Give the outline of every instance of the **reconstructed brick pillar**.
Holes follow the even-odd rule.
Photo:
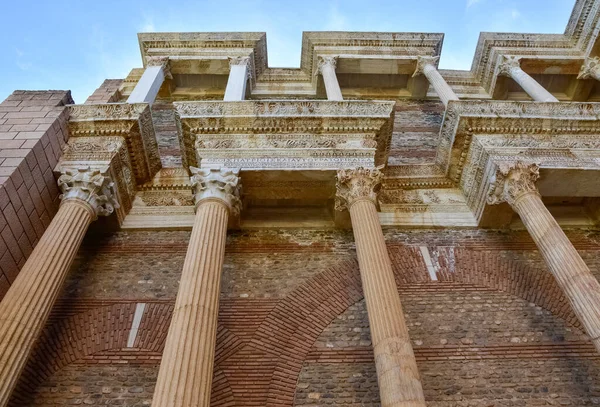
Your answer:
[[[69,91],[16,91],[0,104],[0,278],[0,301],[14,281],[58,209],[59,193],[53,171],[59,160],[68,137],[67,123],[68,115],[65,105],[73,102]]]
[[[343,98],[339,84],[336,74],[337,56],[320,56],[318,60],[318,70],[323,77],[324,82],[327,96],[328,100],[337,101],[342,101]]]
[[[509,77],[519,84],[528,95],[534,100],[540,102],[558,102],[558,100],[548,91],[524,71],[520,68],[520,58],[511,56],[510,57],[504,56],[503,59],[498,68],[498,74]]]
[[[382,407],[426,407],[421,382],[392,269],[376,207],[377,195],[383,176],[378,169],[357,168],[352,170],[339,170],[337,177],[337,209],[342,210],[347,208],[350,212],[364,293],[368,314]]]
[[[447,106],[450,100],[459,100],[459,99],[451,88],[440,74],[436,67],[436,63],[439,57],[427,57],[419,56],[417,62],[417,67],[413,77],[422,73],[428,80],[438,95],[444,106]]]
[[[156,407],[209,407],[211,392],[215,351],[221,275],[224,256],[228,221],[230,216],[238,216],[241,205],[239,197],[241,186],[237,171],[192,168],[192,180],[196,204],[196,215],[184,264],[178,293],[157,379],[152,405]]]
[[[120,101],[121,95],[119,90],[121,85],[124,81],[121,79],[106,79],[99,88],[95,90],[93,94],[89,96],[85,103],[86,104],[94,104],[115,103]]]
[[[16,279],[0,304],[0,406],[6,405],[32,348],[44,326],[90,223],[99,216],[109,215],[117,205],[114,199],[114,192],[111,181],[99,173],[88,169],[73,172],[67,171],[59,178],[58,183],[63,192],[60,208]]]
[[[591,338],[598,351],[600,351],[600,285],[574,247],[551,214],[543,203],[534,182],[539,178],[539,165],[520,162],[510,164],[504,163],[499,165],[495,181],[492,185],[488,201],[492,204],[503,202],[508,202],[519,215],[537,246],[548,267],[568,299],[573,310]]]

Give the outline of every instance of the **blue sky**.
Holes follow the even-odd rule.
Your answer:
[[[24,0],[4,2],[0,19],[0,46],[3,59],[0,68],[0,101],[16,89],[71,89],[76,102],[81,103],[107,78],[124,78],[131,69],[142,65],[136,33],[146,31],[261,31],[267,32],[269,65],[273,67],[299,67],[302,31],[338,30],[347,31],[441,32],[446,34],[440,66],[449,69],[469,69],[480,31],[560,33],[564,31],[575,0],[294,0],[151,1],[98,1]]]

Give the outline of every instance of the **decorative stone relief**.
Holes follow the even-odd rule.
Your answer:
[[[110,178],[102,175],[99,170],[92,170],[89,168],[71,169],[65,169],[58,180],[58,185],[63,193],[59,198],[64,202],[70,200],[80,200],[85,202],[91,206],[97,216],[107,216],[113,213],[114,209],[120,207],[115,197],[114,185]]]
[[[499,164],[495,175],[495,179],[492,180],[490,187],[488,199],[488,204],[498,204],[503,202],[507,202],[512,206],[521,196],[531,193],[538,193],[535,183],[539,177],[539,165],[536,163],[526,163],[522,161],[517,161],[513,163],[503,162]]]
[[[370,200],[377,205],[377,195],[381,188],[383,179],[383,174],[379,168],[370,168],[358,167],[360,168],[338,170],[337,174],[336,193],[336,197],[335,210],[340,211],[349,209],[356,201],[365,199]]]
[[[170,61],[168,57],[153,56],[151,57],[147,57],[146,59],[148,68],[150,66],[158,66],[162,67],[165,78],[169,79],[173,79],[173,78],[170,67]]]
[[[238,217],[242,207],[241,196],[241,189],[242,187],[239,175],[239,169],[234,169],[224,168],[220,169],[210,168],[200,168],[190,167],[192,175],[191,180],[194,196],[195,204],[198,205],[202,200],[211,199],[217,199],[223,201],[230,209],[232,217]]]
[[[586,58],[583,65],[582,65],[580,73],[578,75],[577,79],[600,78],[600,57],[595,57],[593,58]]]
[[[438,56],[418,56],[417,61],[416,69],[412,76],[413,77],[423,74],[425,67],[429,65],[436,67],[440,57]]]

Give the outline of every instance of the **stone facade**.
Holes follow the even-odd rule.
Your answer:
[[[134,68],[126,78],[106,80],[82,105],[73,104],[68,91],[15,91],[0,107],[0,406],[109,405],[134,406],[334,406],[435,407],[596,405],[600,403],[600,253],[599,215],[600,122],[597,26],[600,16],[600,0],[577,0],[565,34],[481,34],[471,71],[438,70],[443,34],[310,32],[303,34],[301,69],[268,68],[265,33],[142,33],[139,37],[143,68]]]

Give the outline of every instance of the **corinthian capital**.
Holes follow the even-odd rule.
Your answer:
[[[377,195],[381,187],[383,177],[383,173],[377,168],[366,168],[360,167],[355,169],[345,169],[339,170],[337,174],[336,195],[336,210],[341,211],[350,208],[356,201],[363,200],[370,200],[377,205]]]
[[[83,168],[75,170],[64,169],[58,180],[58,185],[63,193],[59,198],[64,202],[70,200],[79,200],[89,205],[97,217],[110,215],[119,206],[115,196],[114,184],[109,177],[103,176],[100,171],[87,168]]]
[[[200,168],[190,167],[192,174],[191,180],[196,206],[203,200],[210,199],[216,199],[225,203],[229,208],[232,216],[238,216],[241,209],[241,201],[240,197],[241,191],[241,184],[239,176],[239,169],[230,169],[224,168],[220,169],[210,168]]]
[[[520,57],[512,56],[501,56],[502,60],[498,66],[498,76],[506,76],[511,77],[511,73],[512,69],[516,68],[520,68]]]
[[[490,187],[488,198],[488,204],[498,204],[503,202],[507,202],[512,206],[518,199],[527,194],[532,193],[538,193],[535,183],[539,177],[539,165],[536,163],[527,163],[520,161],[512,163],[501,163],[496,171],[495,178]]]
[[[423,74],[425,67],[429,65],[433,66],[435,68],[440,57],[438,56],[418,56],[416,69],[412,76],[413,77],[415,77],[421,74]]]
[[[577,79],[587,79],[591,77],[596,78],[600,77],[600,57],[595,57],[593,58],[586,58],[578,76]]]
[[[169,79],[172,79],[172,75],[170,70],[170,66],[169,59],[168,57],[152,56],[153,57],[148,57],[146,58],[147,64],[148,67],[153,66],[159,66],[163,68],[164,76]]]
[[[322,74],[322,70],[325,66],[329,66],[332,67],[334,71],[335,70],[337,65],[337,61],[338,57],[336,56],[318,56],[318,72]]]

